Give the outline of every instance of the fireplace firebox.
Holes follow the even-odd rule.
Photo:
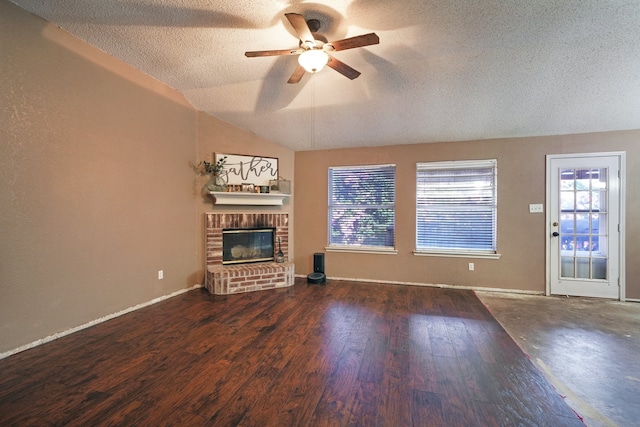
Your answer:
[[[223,265],[227,265],[262,262],[272,262],[274,259],[274,240],[275,228],[250,228],[248,229],[224,229],[222,232],[222,245]]]

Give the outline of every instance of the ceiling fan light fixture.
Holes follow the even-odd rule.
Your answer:
[[[316,49],[311,49],[302,53],[298,58],[299,63],[307,72],[311,73],[315,73],[321,70],[327,63],[330,57],[324,51]]]

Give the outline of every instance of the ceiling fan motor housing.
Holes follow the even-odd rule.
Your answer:
[[[306,21],[310,31],[313,33],[317,32],[320,28],[321,26],[321,22],[317,19],[310,19]]]

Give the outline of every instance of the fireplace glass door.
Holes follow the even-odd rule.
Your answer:
[[[258,262],[268,262],[274,260],[274,228],[261,228],[259,229],[227,229],[223,230],[223,264],[236,264]]]

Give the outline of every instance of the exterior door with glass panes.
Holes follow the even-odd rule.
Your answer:
[[[591,156],[579,157],[561,156],[548,158],[548,187],[549,252],[549,294],[555,294],[620,299],[619,278],[619,238],[620,156]]]

